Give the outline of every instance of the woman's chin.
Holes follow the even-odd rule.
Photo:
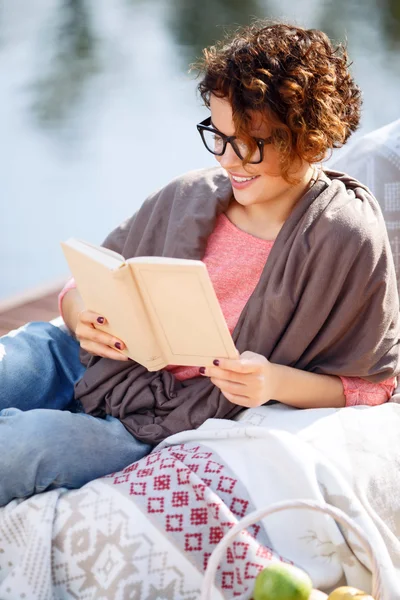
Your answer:
[[[233,189],[233,195],[238,204],[240,204],[244,206],[250,206],[250,205],[258,203],[257,200],[257,196],[249,190],[237,190]]]

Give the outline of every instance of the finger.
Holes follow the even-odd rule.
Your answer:
[[[215,378],[210,378],[211,382],[215,385],[225,394],[225,392],[246,397],[248,397],[248,390],[247,386],[243,385],[243,384]]]
[[[84,310],[79,313],[78,318],[80,320],[84,323],[86,324],[90,324],[94,326],[97,324],[107,324],[107,322],[106,318],[98,313],[88,310]]]
[[[103,344],[99,344],[91,342],[86,341],[83,343],[81,343],[81,347],[85,350],[91,354],[105,358],[109,358],[114,360],[125,361],[129,360],[129,358],[123,354]]]
[[[75,334],[78,340],[87,340],[98,344],[102,344],[106,346],[114,347],[120,350],[125,349],[125,345],[122,341],[107,333],[90,326],[78,324]]]
[[[219,363],[216,366],[222,369],[234,372],[243,374],[257,372],[260,368],[260,363],[256,362],[250,358],[241,356],[240,358],[236,359],[221,358],[216,360],[213,364]]]
[[[222,392],[225,398],[230,402],[237,405],[245,407],[249,407],[251,406],[249,398],[240,395],[234,394],[227,392],[226,393]]]
[[[245,384],[246,377],[248,377],[248,374],[237,373],[237,372],[226,370],[219,367],[204,367],[204,373],[201,369],[200,374],[207,376],[211,378],[217,378],[222,380],[231,381],[238,383]]]

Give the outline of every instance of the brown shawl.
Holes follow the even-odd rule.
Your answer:
[[[399,373],[399,308],[395,271],[384,222],[378,203],[367,188],[345,174],[326,171],[298,202],[277,237],[258,283],[242,313],[233,333],[233,341],[240,352],[249,350],[263,355],[273,362],[317,373],[361,377],[372,382],[379,382]],[[87,413],[102,417],[108,414],[118,418],[133,435],[142,441],[154,444],[179,431],[197,428],[208,418],[233,418],[242,408],[230,403],[208,379],[200,376],[181,383],[168,371],[149,372],[136,362],[119,362],[82,353],[82,360],[88,367],[75,389],[75,398],[80,399]],[[108,236],[103,245],[121,253],[125,258],[149,255],[199,259],[203,258],[208,238],[214,228],[217,216],[226,210],[232,197],[232,189],[224,171],[219,167],[190,173],[178,178],[146,200],[137,213]]]

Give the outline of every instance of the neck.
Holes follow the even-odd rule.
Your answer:
[[[244,206],[233,200],[227,212],[230,219],[240,228],[259,237],[266,239],[275,239],[296,204],[313,184],[317,177],[317,169],[311,165],[307,169],[299,182],[295,185],[289,185],[283,191],[273,198],[264,203],[262,202],[248,206]]]

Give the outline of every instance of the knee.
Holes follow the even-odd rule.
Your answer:
[[[10,407],[0,411],[0,443],[1,453],[6,460],[0,462],[8,469],[15,467],[23,468],[36,462],[42,460],[48,449],[52,447],[57,428],[57,411],[39,409],[28,411],[23,411],[17,408]]]
[[[84,369],[79,360],[79,345],[73,338],[49,323],[35,322],[27,325],[0,339],[0,407],[4,408],[13,406],[26,410],[40,408],[50,408],[61,409],[66,407],[72,399],[74,383],[82,376]]]
[[[0,469],[0,505],[4,505],[14,498],[24,498],[48,489],[63,476],[59,471],[57,460],[57,439],[60,427],[60,421],[61,411],[51,410],[40,410],[24,411],[14,408],[9,408],[0,411],[0,450],[2,457]],[[63,484],[58,482],[58,486]]]

